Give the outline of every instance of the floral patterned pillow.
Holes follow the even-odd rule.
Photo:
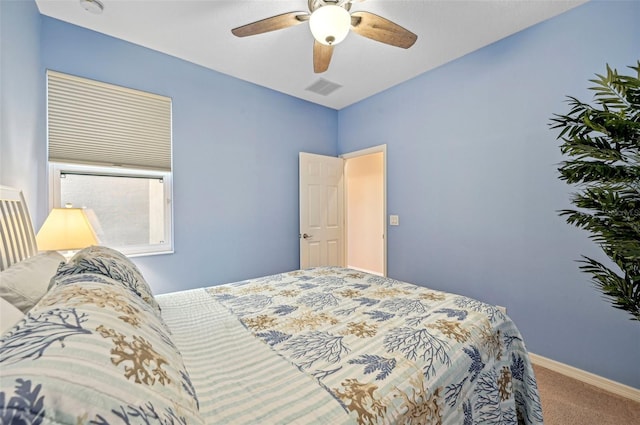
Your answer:
[[[0,382],[0,423],[65,424],[91,423],[96,424],[204,424],[199,412],[198,399],[179,351],[174,344],[161,319],[149,305],[129,289],[109,277],[83,273],[62,278],[59,285],[52,288],[25,317],[0,339],[0,367],[3,376]]]
[[[60,277],[79,274],[93,274],[102,275],[114,279],[140,297],[155,309],[158,315],[160,315],[160,308],[155,299],[149,286],[139,270],[134,263],[121,253],[113,249],[102,246],[92,246],[79,251],[73,256],[68,263],[61,265],[52,280],[53,285],[57,285]]]

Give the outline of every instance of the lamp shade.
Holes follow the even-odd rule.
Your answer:
[[[37,248],[42,251],[51,250],[78,250],[98,243],[95,233],[83,209],[81,208],[53,208],[36,236]]]
[[[349,31],[351,23],[351,17],[348,11],[342,7],[335,5],[326,5],[315,10],[311,15],[309,21],[310,29],[315,39],[320,43],[326,45],[334,45],[339,43],[345,39]]]

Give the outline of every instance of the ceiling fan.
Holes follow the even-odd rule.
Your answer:
[[[305,12],[290,12],[274,16],[232,29],[232,33],[238,37],[250,36],[291,27],[308,21],[314,38],[313,57],[314,73],[324,73],[329,67],[333,51],[333,47],[346,37],[350,29],[360,35],[379,42],[406,49],[412,46],[417,39],[417,35],[393,22],[375,14],[363,11],[350,12],[352,4],[355,0],[308,0],[309,13]]]

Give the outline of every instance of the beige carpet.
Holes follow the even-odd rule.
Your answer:
[[[582,382],[539,366],[534,366],[537,381],[541,398],[545,425],[640,425],[640,403],[622,397],[605,391],[597,387]]]

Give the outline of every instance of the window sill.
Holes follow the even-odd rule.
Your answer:
[[[139,252],[127,253],[126,250],[121,250],[122,253],[129,258],[143,257],[160,255],[164,255],[173,254],[175,250],[168,250],[149,252]],[[117,249],[119,248],[115,248],[113,249]]]

